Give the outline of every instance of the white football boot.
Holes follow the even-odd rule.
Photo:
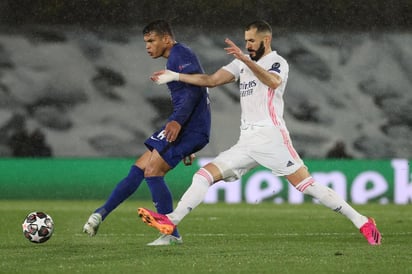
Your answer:
[[[182,237],[176,237],[172,235],[162,234],[159,238],[147,244],[149,246],[160,246],[171,245],[175,245],[182,244],[183,242]]]
[[[102,223],[102,216],[98,213],[94,213],[92,214],[91,214],[87,222],[84,226],[83,228],[83,232],[87,234],[91,237],[95,236],[101,223]]]

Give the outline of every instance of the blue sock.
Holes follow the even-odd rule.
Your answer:
[[[95,213],[100,213],[103,220],[119,205],[136,191],[142,181],[144,177],[144,172],[137,166],[133,165],[130,170],[128,175],[124,179],[119,182],[103,206],[95,210]]]
[[[164,176],[157,176],[153,177],[147,177],[145,178],[151,192],[153,202],[156,208],[158,213],[165,214],[171,213],[173,210],[173,199],[171,193],[164,180]],[[173,231],[172,235],[176,237],[180,237],[177,228]]]

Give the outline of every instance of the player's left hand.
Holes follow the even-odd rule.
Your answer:
[[[227,39],[226,37],[225,42],[228,46],[229,47],[224,48],[227,53],[228,54],[232,55],[236,58],[242,61],[246,59],[245,55],[239,47],[232,41],[228,38]]]
[[[196,157],[194,153],[188,156],[184,157],[183,162],[185,166],[189,166],[192,165],[193,162],[195,158]]]
[[[181,125],[177,122],[175,121],[171,121],[167,123],[165,127],[165,132],[166,140],[169,142],[174,142],[177,138],[179,134],[181,129]]]

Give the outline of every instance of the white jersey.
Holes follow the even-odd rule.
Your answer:
[[[264,124],[271,123],[277,126],[283,127],[284,125],[283,115],[284,109],[283,95],[285,90],[289,69],[288,62],[275,51],[272,52],[258,60],[257,64],[271,73],[274,73],[281,77],[282,81],[281,85],[277,88],[273,89],[262,83],[246,65],[237,59],[234,60],[223,68],[235,76],[236,80],[239,80],[241,111],[241,118],[242,124]]]
[[[220,170],[225,181],[230,181],[239,178],[251,169],[258,165],[261,165],[271,170],[274,174],[279,176],[292,174],[304,164],[295,150],[290,139],[289,133],[283,119],[284,105],[283,96],[287,81],[289,67],[285,59],[280,56],[273,50],[271,53],[258,60],[257,64],[271,73],[275,73],[281,77],[282,81],[281,85],[275,89],[273,89],[262,83],[244,63],[236,59],[222,68],[235,76],[236,80],[239,80],[240,90],[241,114],[241,130],[239,139],[237,143],[227,150],[221,153],[212,161]]]

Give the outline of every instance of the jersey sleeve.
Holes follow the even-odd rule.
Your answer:
[[[202,96],[202,87],[191,85],[183,82],[176,81],[168,83],[168,86],[172,93],[173,101],[175,110],[168,120],[173,120],[177,122],[181,125],[184,125],[188,119],[189,119]],[[197,58],[191,51],[183,47],[179,47],[169,58],[167,64],[167,69],[180,73],[192,74],[197,73],[204,73]]]
[[[201,99],[203,93],[199,90],[189,90],[182,103],[180,108],[171,116],[171,120],[175,120],[177,122],[181,125],[185,125],[187,121],[190,117],[194,111],[194,108],[197,107],[198,103]]]
[[[237,59],[234,59],[231,63],[222,67],[224,69],[233,75],[234,75],[236,81],[238,80],[240,75],[241,66],[242,62]]]
[[[270,61],[272,62],[270,64],[269,62],[269,67],[268,71],[272,73],[274,73],[281,77],[282,79],[286,79],[289,71],[289,67],[288,64],[285,59],[284,59],[278,55]]]
[[[197,59],[190,51],[186,50],[177,50],[176,49],[177,53],[171,54],[168,60],[166,68],[175,72],[187,74],[200,73],[202,73],[202,68],[201,68]]]

